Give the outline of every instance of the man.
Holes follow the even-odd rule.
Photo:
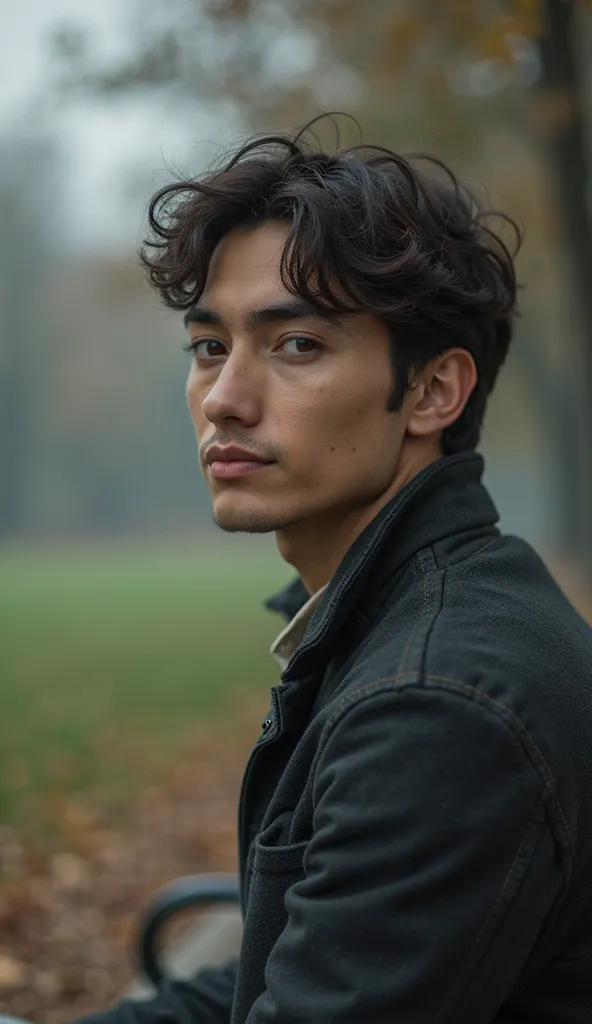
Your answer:
[[[244,938],[239,961],[202,972],[192,983],[168,983],[146,1004],[126,1002],[90,1019],[97,1024],[486,1024],[491,1021],[578,1024],[592,1019],[592,635],[527,542],[499,533],[496,510],[482,482],[483,458],[475,453],[487,401],[510,343],[517,291],[512,257],[477,203],[440,163],[408,160],[385,149],[356,147],[326,155],[299,135],[252,140],[225,165],[199,180],[177,182],[160,191],[149,208],[153,238],[142,255],[152,282],[168,306],[185,310],[192,360],[186,392],[216,522],[224,531],[275,532],[280,553],[299,575],[271,604],[290,621],[272,648],[283,672],[243,778],[239,833]]]

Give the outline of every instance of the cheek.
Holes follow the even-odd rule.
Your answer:
[[[308,393],[307,400],[291,412],[285,408],[281,419],[282,433],[286,440],[286,448],[310,476],[345,475],[350,473],[358,477],[367,471],[369,476],[375,474],[378,462],[384,467],[385,458],[390,462],[395,461],[398,444],[397,417],[386,411],[389,393],[383,380],[364,381],[352,389],[351,378],[342,386],[318,386]]]

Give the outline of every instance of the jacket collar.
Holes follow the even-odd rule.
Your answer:
[[[289,623],[311,596],[305,587],[300,577],[296,576],[286,587],[263,602],[264,607],[283,616]]]
[[[336,635],[348,616],[361,601],[368,604],[399,568],[419,551],[445,538],[481,527],[493,526],[499,519],[497,509],[481,480],[485,462],[480,454],[472,452],[442,457],[421,471],[379,512],[349,548],[320,600],[303,638],[282,676],[284,681],[314,672],[327,658]],[[264,603],[267,608],[292,618],[308,599],[309,595],[300,578],[296,577],[287,587]]]

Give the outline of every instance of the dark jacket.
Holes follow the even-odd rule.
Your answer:
[[[271,709],[243,776],[239,825],[244,937],[239,962],[201,973],[193,983],[166,984],[151,1003],[125,1004],[92,1018],[94,1024],[413,1024],[590,1024],[592,1020],[592,631],[571,606],[529,544],[496,529],[498,514],[481,480],[483,461],[477,454],[444,457],[420,473],[378,515],[349,549],[314,613],[304,637],[271,695]],[[307,596],[298,580],[271,604],[292,614]]]

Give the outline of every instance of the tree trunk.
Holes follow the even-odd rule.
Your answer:
[[[573,330],[578,358],[566,361],[564,383],[567,404],[561,403],[572,410],[573,436],[566,442],[572,446],[563,469],[566,494],[562,495],[566,518],[564,529],[573,555],[584,564],[588,578],[592,581],[592,219],[590,211],[588,162],[583,107],[584,86],[582,70],[577,57],[577,5],[571,0],[542,0],[545,24],[540,46],[543,73],[541,87],[546,106],[547,144],[562,217],[566,256],[568,260],[572,285],[571,306],[575,315],[565,330]],[[559,432],[565,435],[566,424],[556,424]],[[575,473],[568,473],[568,464],[578,467]]]

